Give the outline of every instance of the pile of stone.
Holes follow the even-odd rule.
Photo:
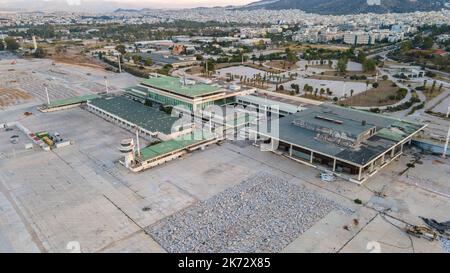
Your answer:
[[[230,188],[206,201],[200,202],[189,208],[164,219],[148,228],[148,232],[169,252],[278,252],[334,209],[341,209],[340,206],[316,193],[299,187],[270,174],[262,173],[249,179],[237,186]]]

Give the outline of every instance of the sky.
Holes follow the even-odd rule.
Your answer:
[[[25,6],[31,2],[31,6],[35,6],[32,4],[37,4],[44,1],[46,5],[58,2],[65,2],[72,6],[82,6],[88,2],[92,4],[94,3],[97,4],[103,2],[107,2],[114,3],[114,6],[120,6],[126,8],[140,7],[163,8],[189,8],[203,6],[201,7],[212,6],[241,5],[257,1],[255,0],[0,0],[0,6],[5,3],[9,4],[8,6],[14,5],[19,6]]]
[[[187,7],[210,6],[217,6],[234,5],[238,5],[247,4],[251,2],[255,2],[255,0],[169,0],[171,1],[163,0],[116,0],[114,1],[125,3],[144,4],[167,5],[169,1],[171,6],[177,6]]]

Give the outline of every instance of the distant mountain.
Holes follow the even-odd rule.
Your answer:
[[[401,13],[419,11],[426,11],[439,10],[446,7],[447,0],[261,0],[239,8],[242,9],[261,9],[261,8],[270,10],[291,9],[299,9],[309,13],[341,15],[346,14],[371,13]]]

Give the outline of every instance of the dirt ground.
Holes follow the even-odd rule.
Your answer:
[[[361,76],[366,75],[364,76],[370,77],[375,76],[370,73],[361,72],[355,71],[347,71],[345,75],[344,76],[340,76],[335,70],[324,71],[324,75],[320,75],[316,74],[315,76],[312,76],[312,78],[324,79],[331,80],[349,80],[349,77],[352,76],[356,75],[357,76]],[[343,78],[346,76],[348,78]],[[313,67],[315,66],[310,66]]]
[[[339,51],[343,51],[348,50],[349,47],[345,46],[335,45],[321,45],[317,44],[319,45],[307,45],[309,46],[300,45],[290,46],[289,48],[297,52],[302,52],[308,48],[321,48],[331,50]]]
[[[279,69],[285,70],[289,70],[298,68],[298,66],[296,64],[289,62],[281,60],[277,60],[268,62],[267,61],[267,65],[274,68]]]
[[[48,57],[57,63],[62,63],[82,66],[94,68],[103,69],[105,68],[105,65],[99,61],[93,58],[91,58],[83,53],[84,47],[80,45],[49,45],[45,47]]]
[[[348,106],[364,106],[362,107],[377,106],[390,105],[395,103],[400,100],[391,100],[387,98],[392,95],[396,95],[398,87],[393,87],[391,81],[379,81],[379,88],[373,88],[365,92],[352,96],[341,102],[341,104]]]
[[[33,99],[33,97],[29,94],[25,92],[15,89],[4,88],[0,87],[0,105],[1,107],[8,106],[16,104],[20,102],[27,101]]]

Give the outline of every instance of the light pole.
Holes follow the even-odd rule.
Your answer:
[[[208,68],[208,58],[205,58],[205,62],[206,68],[205,66],[206,74],[207,79],[208,77],[208,73],[209,75]]]
[[[50,105],[50,102],[48,90],[48,85],[46,84],[44,84],[45,94],[46,92],[47,105]]]
[[[105,85],[106,93],[107,95],[109,93],[108,86],[107,76],[104,76],[105,81]]]
[[[447,155],[447,151],[450,137],[450,124],[449,127],[445,143],[444,148],[443,154],[442,157],[445,158],[446,158]],[[449,104],[446,117],[448,118],[450,113],[450,106]]]
[[[121,64],[121,55],[119,52],[118,58],[119,72],[120,73],[122,73]]]

